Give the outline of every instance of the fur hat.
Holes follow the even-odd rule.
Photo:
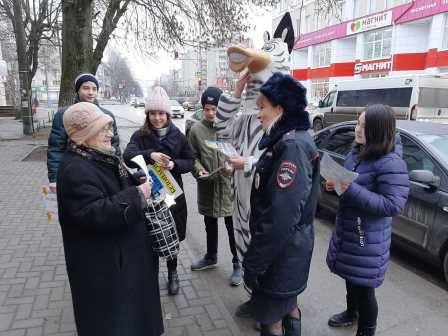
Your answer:
[[[203,93],[201,97],[201,102],[203,109],[206,104],[208,104],[216,106],[218,105],[219,99],[222,93],[222,90],[216,87],[208,87]]]
[[[82,84],[86,82],[94,82],[98,90],[99,87],[99,84],[97,79],[93,74],[89,73],[84,73],[77,76],[74,82],[75,90],[77,92],[78,92]]]
[[[169,114],[171,114],[172,113],[170,100],[168,95],[165,90],[161,87],[157,86],[152,89],[152,90],[149,96],[146,101],[145,106],[145,111],[147,112],[153,110],[163,111]]]
[[[278,72],[272,75],[263,85],[260,89],[260,92],[274,105],[280,105],[283,109],[283,115],[280,122],[288,124],[293,124],[302,128],[309,128],[309,118],[308,114],[305,110],[307,103],[306,94],[307,90],[301,83],[289,75]]]
[[[105,114],[94,104],[86,102],[79,102],[69,107],[63,114],[63,124],[69,138],[78,145],[87,143],[86,141],[94,137],[107,125],[113,123],[113,119],[108,115]]]

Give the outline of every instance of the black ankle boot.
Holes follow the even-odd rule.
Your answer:
[[[177,272],[177,270],[172,270],[174,271],[168,271],[168,294],[171,295],[177,295],[179,291],[179,280]]]
[[[357,331],[356,336],[375,336],[376,326],[368,327],[363,327],[359,326]]]
[[[301,318],[298,319],[287,315],[283,320],[282,322],[284,330],[284,335],[287,336],[301,336]]]
[[[346,310],[344,312],[337,314],[334,315],[329,319],[328,324],[331,327],[347,327],[353,325],[353,324],[357,319],[357,313]]]

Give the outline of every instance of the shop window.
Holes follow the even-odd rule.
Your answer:
[[[444,49],[448,49],[448,13],[445,17],[443,39],[443,43],[442,48]]]
[[[327,77],[326,79],[312,80],[311,89],[311,97],[313,102],[317,102],[325,97],[329,91],[329,80]]]
[[[331,42],[327,43],[325,43],[318,45],[314,46],[313,62],[313,66],[316,68],[320,67],[329,66],[331,63]]]
[[[375,59],[387,58],[391,56],[392,33],[392,29],[386,29],[382,30],[378,30],[366,33],[365,35],[364,54],[364,59],[368,60]]]

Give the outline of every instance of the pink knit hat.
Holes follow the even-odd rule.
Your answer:
[[[94,104],[87,102],[79,102],[69,107],[63,114],[63,124],[69,138],[78,145],[83,144],[88,140],[94,137],[107,125],[112,123],[113,119],[109,116],[105,114]]]
[[[152,111],[156,110],[161,111],[163,111],[169,114],[171,114],[172,113],[171,108],[171,104],[169,98],[169,97],[166,92],[162,87],[158,86],[157,86],[152,89],[152,90],[149,96],[146,101],[145,106],[145,111],[147,112],[152,110]]]

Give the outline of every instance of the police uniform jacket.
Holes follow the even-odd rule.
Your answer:
[[[251,195],[251,213],[250,224],[252,239],[244,260],[245,279],[252,277],[256,278],[256,289],[270,296],[284,298],[298,295],[306,288],[314,242],[313,220],[320,190],[319,181],[318,152],[312,139],[307,131],[298,129],[278,129],[274,128],[269,135],[265,134],[259,145],[260,149],[266,149],[257,164]]]

